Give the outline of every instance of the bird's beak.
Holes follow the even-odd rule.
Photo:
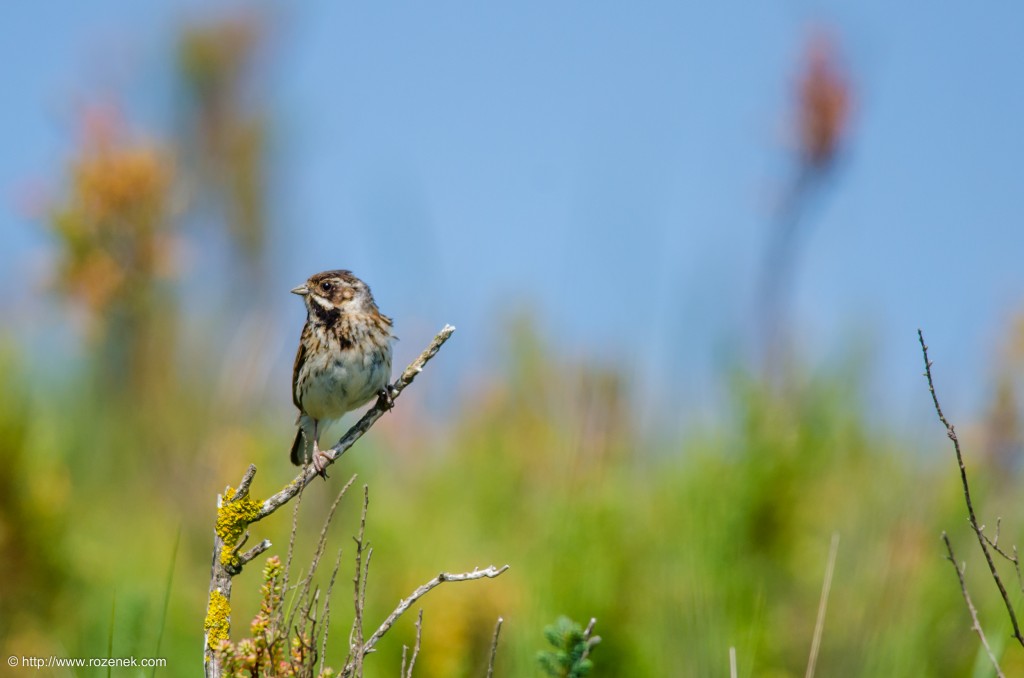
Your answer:
[[[309,294],[309,290],[307,286],[303,284],[291,290],[291,293],[302,296],[306,296]]]

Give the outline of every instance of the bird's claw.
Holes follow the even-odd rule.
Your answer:
[[[392,389],[390,386],[386,386],[378,391],[378,397],[377,406],[382,409],[389,411],[394,408],[394,398]]]
[[[314,448],[312,458],[312,464],[317,474],[326,480],[329,479],[325,469],[331,460],[327,453],[319,449],[318,444],[314,443]]]

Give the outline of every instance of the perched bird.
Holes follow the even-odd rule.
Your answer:
[[[302,331],[293,370],[293,402],[300,411],[297,421],[298,429],[291,451],[291,462],[297,465],[312,463],[318,474],[326,477],[325,468],[329,459],[319,447],[319,432],[346,413],[367,403],[376,395],[387,408],[391,406],[389,383],[392,366],[392,320],[380,312],[367,285],[348,270],[333,270],[315,274],[290,292],[303,297],[307,312],[307,319]]]

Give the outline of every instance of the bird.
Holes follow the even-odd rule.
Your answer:
[[[293,401],[299,412],[296,422],[298,428],[290,453],[292,463],[300,466],[312,463],[317,474],[327,478],[325,469],[331,458],[319,447],[319,433],[345,414],[364,405],[376,396],[379,404],[388,409],[393,405],[389,385],[392,367],[393,320],[379,311],[368,285],[348,270],[329,270],[311,276],[305,283],[290,291],[302,297],[307,311],[307,318],[302,330],[293,369],[292,387]]]

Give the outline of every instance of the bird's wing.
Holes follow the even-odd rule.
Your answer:
[[[309,323],[306,323],[303,328],[293,368],[293,377],[292,386],[293,402],[300,411],[303,411],[297,390],[299,375],[306,359],[306,352],[307,340],[310,333]]]

